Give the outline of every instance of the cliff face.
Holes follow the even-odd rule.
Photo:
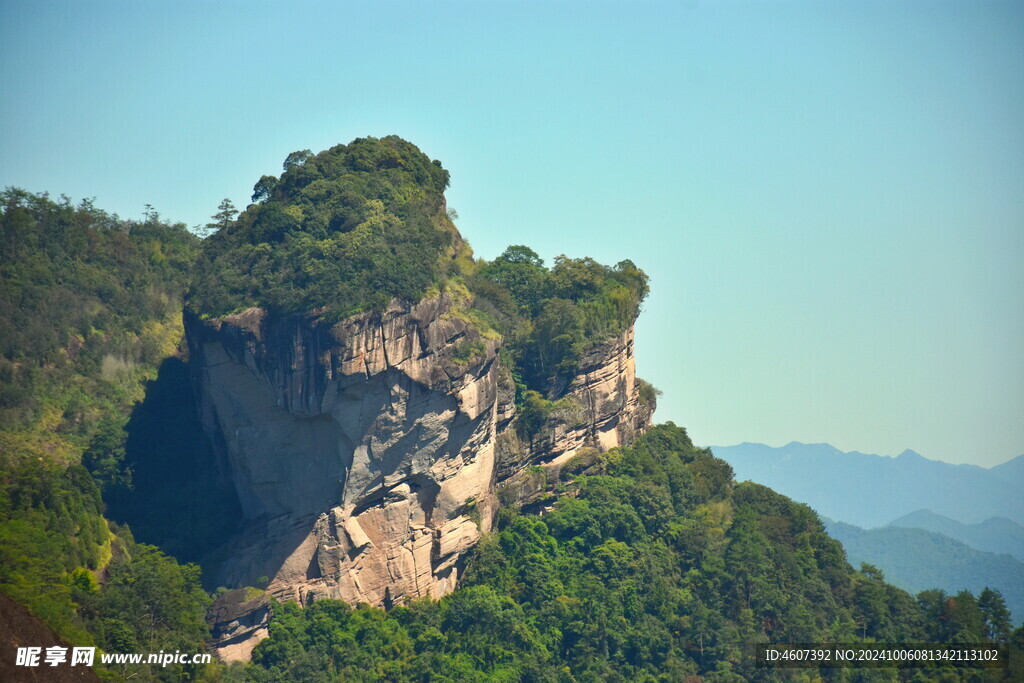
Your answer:
[[[450,302],[442,296],[413,306],[393,305],[385,313],[360,315],[329,327],[303,316],[275,319],[258,309],[212,321],[187,320],[188,340],[199,375],[204,426],[216,436],[230,469],[247,522],[247,531],[222,566],[217,580],[225,585],[244,585],[266,575],[271,594],[305,603],[322,596],[379,604],[405,596],[442,595],[455,588],[457,560],[482,532],[468,510],[490,511],[494,455],[497,341],[486,340],[450,312]],[[491,515],[479,514],[484,532]],[[463,360],[463,350],[472,345],[475,353]]]
[[[630,327],[622,333],[592,348],[583,357],[579,370],[538,434],[528,436],[516,434],[509,427],[501,430],[498,448],[498,478],[503,481],[529,464],[559,465],[584,448],[596,448],[602,451],[629,443],[650,424],[654,407],[640,401],[635,371],[634,329]],[[503,403],[502,414],[509,412]],[[514,404],[510,412],[514,416]]]
[[[331,325],[310,316],[273,317],[258,309],[206,322],[186,313],[186,330],[201,399],[204,428],[213,434],[233,480],[246,518],[245,531],[227,550],[214,580],[225,586],[251,585],[267,576],[272,595],[306,604],[319,597],[388,605],[413,596],[442,596],[455,588],[464,555],[488,529],[496,508],[495,485],[528,465],[562,462],[583,447],[609,448],[627,442],[649,424],[650,413],[638,400],[634,371],[632,329],[592,349],[542,432],[527,440],[514,434],[514,392],[500,363],[498,340],[486,338],[457,316],[447,294],[410,305],[394,303],[383,313],[362,314]]]

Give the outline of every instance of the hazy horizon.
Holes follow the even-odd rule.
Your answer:
[[[893,453],[882,453],[866,452],[855,449],[844,450],[828,442],[804,442],[792,440],[787,442],[776,445],[760,442],[746,441],[724,444],[700,444],[704,447],[712,449],[730,448],[747,445],[755,445],[764,446],[776,450],[782,449],[792,445],[809,446],[828,446],[837,450],[844,455],[864,455],[895,459],[904,454],[910,452],[927,460],[952,464],[964,464],[978,466],[988,470],[1012,461],[1024,456],[1024,454],[1013,456],[1004,461],[994,463],[990,465],[975,465],[975,463],[950,463],[937,458],[931,457],[926,453],[922,453],[912,449],[906,449]]]
[[[652,291],[637,327],[638,372],[665,392],[654,419],[684,425],[696,443],[828,443],[842,450],[884,454],[913,450],[928,458],[991,467],[1024,453],[1024,146],[1024,4],[1007,2],[699,2],[478,4],[391,2],[351,7],[330,3],[30,2],[15,0],[0,4],[0,65],[9,93],[0,104],[0,185],[94,199],[98,208],[139,219],[149,203],[168,220],[204,225],[225,196],[243,209],[259,176],[279,173],[286,154],[307,148],[315,152],[363,136],[401,135],[444,164],[453,179],[447,198],[478,257],[494,258],[510,243],[527,244],[548,261],[561,253],[613,263],[628,257],[650,274]]]

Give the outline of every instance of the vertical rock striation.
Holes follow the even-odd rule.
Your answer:
[[[217,319],[203,320],[186,312],[186,331],[202,407],[202,418],[230,472],[246,519],[245,530],[226,550],[213,579],[225,586],[252,585],[265,576],[271,595],[307,604],[320,596],[387,606],[417,596],[439,597],[455,589],[464,555],[489,528],[496,506],[495,485],[529,465],[559,463],[586,446],[603,450],[629,442],[650,423],[650,409],[639,402],[635,376],[632,329],[591,349],[543,431],[530,440],[516,436],[514,390],[500,362],[500,340],[487,338],[460,317],[447,293],[412,304],[393,302],[385,311],[358,315],[331,325],[314,314],[278,317],[258,308]]]
[[[486,529],[490,514],[470,515],[469,510],[489,511],[492,505],[498,341],[486,339],[452,313],[449,300],[443,296],[412,305],[394,304],[382,313],[363,314],[329,326],[313,316],[273,317],[258,309],[210,321],[187,319],[188,339],[198,376],[205,428],[214,433],[231,472],[248,527],[221,566],[218,580],[225,585],[244,585],[266,575],[272,595],[306,604],[318,596],[380,604],[407,596],[440,596],[455,588],[458,560]]]
[[[579,369],[543,427],[537,434],[527,437],[513,433],[511,429],[503,429],[499,439],[498,478],[503,481],[529,464],[559,465],[584,448],[595,448],[602,451],[629,443],[650,425],[654,406],[644,404],[640,399],[635,372],[634,331],[631,325],[622,333],[590,349],[582,358]]]

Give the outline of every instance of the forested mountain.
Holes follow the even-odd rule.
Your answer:
[[[826,527],[829,534],[843,544],[850,562],[855,564],[868,563],[881,569],[892,584],[915,594],[928,589],[940,589],[952,594],[965,589],[977,594],[986,587],[999,590],[1012,614],[1011,620],[1016,626],[1024,622],[1024,563],[1004,553],[999,554],[981,551],[940,533],[894,525],[868,530],[842,523],[828,521]]]
[[[200,650],[208,633],[203,614],[210,598],[199,588],[199,567],[179,564],[154,547],[135,543],[130,531],[106,521],[101,491],[131,486],[132,471],[124,466],[125,425],[160,363],[180,345],[182,294],[200,244],[183,226],[164,223],[153,214],[144,222],[118,220],[86,201],[76,204],[10,188],[0,195],[0,276],[0,587],[1,591],[25,605],[67,641],[117,652],[169,649]],[[172,665],[166,675],[183,674],[181,665]],[[133,674],[145,674],[147,667],[136,667]]]
[[[265,175],[255,186],[254,202],[237,218],[225,203],[203,242],[150,212],[144,222],[121,220],[92,206],[9,189],[0,198],[0,591],[27,607],[66,641],[110,652],[202,651],[213,647],[206,609],[230,587],[268,607],[268,635],[245,664],[95,667],[112,680],[673,681],[804,680],[897,680],[892,671],[788,671],[756,668],[752,648],[763,642],[998,642],[1024,648],[1024,631],[1010,632],[1003,598],[994,591],[909,594],[890,584],[876,567],[853,568],[814,510],[760,484],[736,481],[732,467],[671,423],[649,427],[656,390],[633,377],[631,326],[647,293],[647,276],[628,260],[609,267],[587,258],[557,257],[549,267],[529,248],[514,244],[492,262],[473,258],[443,203],[448,173],[405,140],[364,138],[317,154],[290,154],[280,179]],[[403,526],[428,565],[447,552],[452,591],[436,599],[383,599],[386,609],[326,599],[312,591],[267,597],[260,586],[202,586],[202,572],[224,560],[217,549],[242,518],[216,433],[202,433],[194,388],[199,369],[183,341],[182,311],[229,338],[224,360],[245,368],[267,359],[288,361],[259,369],[282,384],[257,388],[282,400],[257,417],[280,416],[292,399],[303,410],[314,402],[290,373],[307,373],[311,387],[325,387],[327,373],[346,380],[325,402],[370,398],[371,353],[349,357],[344,342],[377,337],[340,334],[338,324],[384,330],[384,316],[409,321],[422,301],[432,302],[430,325],[401,327],[402,349],[438,350],[436,366],[413,382],[394,377],[421,357],[394,358],[382,340],[380,410],[390,426],[414,415],[393,448],[400,451],[447,416],[443,444],[459,429],[492,439],[476,450],[438,456],[423,469],[430,474],[495,462],[482,481],[499,484],[490,499],[448,492],[445,477],[373,481],[354,521],[334,512],[314,517],[317,553],[303,566],[284,566],[302,587],[327,585],[341,575],[319,548],[332,548],[357,569],[401,509],[450,514],[452,522],[432,536],[427,518]],[[314,331],[308,357],[258,355],[267,337],[232,337],[231,321],[258,319],[254,309]],[[944,680],[1011,680],[1021,672],[947,672]],[[442,393],[444,411],[418,413],[429,390]],[[312,430],[323,424],[303,413],[293,423]],[[574,429],[581,435],[569,451],[556,449]],[[316,343],[329,338],[342,350],[333,356]],[[378,438],[366,457],[386,459]],[[641,416],[626,430],[619,420],[628,414]],[[922,670],[904,680],[934,680]],[[477,383],[458,384],[472,369]],[[363,370],[345,375],[346,362]]]
[[[1009,554],[1024,563],[1024,527],[1008,519],[1001,517],[994,517],[977,524],[964,524],[928,510],[919,510],[891,521],[887,526],[909,528],[917,528],[938,533],[961,542],[975,549],[990,553],[1001,554]]]
[[[259,680],[426,680],[435,676],[445,680],[688,680],[788,680],[788,676],[754,668],[751,646],[759,642],[855,642],[863,638],[892,642],[984,639],[986,629],[1009,632],[997,601],[961,614],[973,597],[965,591],[947,605],[938,593],[916,598],[885,583],[878,569],[851,570],[840,545],[827,536],[815,512],[755,483],[734,484],[729,466],[691,443],[684,430],[669,423],[652,429],[632,447],[577,458],[559,471],[542,516],[502,510],[497,532],[472,555],[463,587],[437,603],[425,599],[385,612],[323,600],[302,611],[286,605],[275,612],[269,639],[258,645],[248,672]],[[822,671],[828,679],[843,680],[843,673]]]
[[[803,444],[794,442],[778,448],[752,443],[713,447],[714,452],[733,466],[740,480],[747,479],[765,484],[798,501],[806,503],[828,517],[866,528],[874,528],[921,509],[927,509],[965,524],[980,523],[992,517],[1003,517],[1024,525],[1024,484],[1019,467],[1006,463],[1003,469],[951,464],[927,459],[909,450],[894,458],[855,452],[844,453],[827,444]]]

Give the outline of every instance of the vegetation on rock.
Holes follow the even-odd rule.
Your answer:
[[[277,315],[314,312],[337,320],[366,310],[381,310],[394,298],[415,302],[442,289],[452,291],[464,317],[482,331],[496,330],[505,338],[505,354],[516,366],[520,400],[527,387],[554,399],[564,390],[587,348],[631,326],[648,291],[648,277],[628,259],[611,268],[588,258],[557,257],[548,269],[537,254],[525,246],[513,245],[493,261],[474,261],[449,216],[443,193],[449,182],[448,172],[410,143],[395,136],[361,138],[314,155],[307,150],[289,155],[280,179],[264,175],[256,185],[252,204],[235,219],[229,203],[223,204],[209,227],[215,231],[205,242],[188,295],[188,307],[201,316],[218,317],[258,305]]]
[[[475,261],[453,225],[443,197],[449,174],[409,142],[393,137],[359,139],[315,155],[305,150],[288,156],[282,177],[263,176],[254,188],[253,203],[238,216],[230,202],[221,203],[203,246],[180,225],[166,224],[150,209],[144,222],[125,221],[93,207],[10,189],[0,195],[0,558],[0,590],[28,606],[68,641],[116,652],[203,651],[209,631],[202,617],[209,602],[196,565],[179,563],[107,518],[137,520],[141,539],[155,539],[179,557],[200,557],[229,532],[233,507],[215,491],[210,445],[200,439],[181,346],[181,305],[210,318],[261,305],[276,315],[307,313],[337,318],[447,291],[457,314],[490,339],[501,334],[507,393],[515,383],[521,431],[528,436],[556,414],[570,421],[579,407],[564,394],[588,353],[633,324],[648,290],[647,276],[628,260],[609,268],[587,258],[557,257],[550,269],[530,248],[513,245],[493,261]],[[886,583],[881,572],[867,564],[856,572],[813,511],[753,482],[735,483],[730,465],[694,445],[684,430],[670,423],[654,428],[629,447],[582,453],[560,468],[530,471],[530,492],[507,491],[495,530],[470,554],[461,588],[439,601],[420,599],[387,611],[324,600],[302,610],[292,604],[275,604],[269,634],[248,665],[109,670],[104,675],[156,680],[527,680],[798,680],[788,672],[755,669],[751,646],[762,642],[981,641],[1008,643],[1018,657],[1024,644],[998,591],[922,592],[916,598]],[[891,680],[890,672],[821,671],[831,680]],[[470,363],[482,350],[474,338],[458,348],[452,363]],[[639,399],[650,406],[658,391],[640,382]],[[543,506],[537,515],[515,509],[527,497]],[[944,680],[989,679],[943,670]],[[466,514],[480,516],[475,500],[465,501]]]
[[[443,193],[448,184],[448,173],[411,144],[393,135],[381,139],[361,138],[314,155],[305,150],[288,156],[280,179],[265,175],[256,185],[253,203],[233,221],[223,211],[196,267],[187,305],[203,316],[221,316],[257,305],[277,314],[322,310],[337,319],[365,310],[382,309],[393,297],[415,301],[447,274],[460,239],[446,214]]]
[[[731,467],[691,443],[685,431],[670,423],[654,428],[634,444],[563,468],[556,503],[542,516],[520,514],[510,507],[499,512],[499,530],[480,544],[471,557],[462,587],[438,602],[424,599],[387,611],[323,600],[302,611],[293,605],[277,605],[268,638],[258,646],[245,675],[254,680],[342,680],[675,681],[698,675],[705,681],[790,680],[789,671],[756,669],[752,652],[754,644],[772,642],[1007,642],[1010,634],[999,592],[987,591],[977,599],[966,590],[955,597],[928,591],[915,598],[885,583],[879,570],[867,565],[857,572],[847,564],[841,545],[827,535],[815,512],[757,484],[733,482]],[[943,680],[999,680],[1003,672],[982,675],[945,670]],[[861,672],[863,680],[890,680],[890,672]],[[843,670],[812,671],[830,680],[845,680]]]
[[[517,397],[522,400],[525,390],[535,390],[552,400],[561,394],[577,370],[585,352],[596,344],[632,325],[649,290],[647,275],[627,259],[610,268],[588,258],[575,259],[559,255],[550,270],[533,250],[521,245],[509,246],[495,261],[484,262],[466,279],[475,296],[473,304],[504,335],[506,352],[516,364]]]

